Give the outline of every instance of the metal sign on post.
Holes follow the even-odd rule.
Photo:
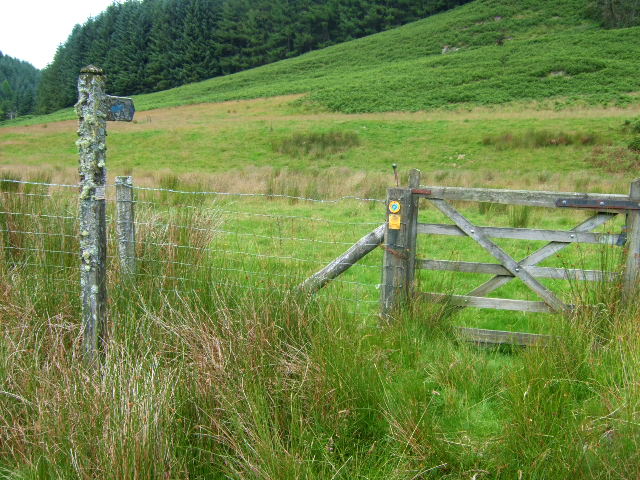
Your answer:
[[[103,70],[90,64],[81,70],[78,82],[78,101],[75,107],[79,120],[78,139],[80,184],[81,189],[79,206],[80,228],[81,272],[83,331],[83,347],[84,357],[87,362],[92,363],[98,360],[98,352],[104,353],[106,345],[107,321],[106,255],[107,251],[106,234],[106,120],[131,121],[135,110],[131,99],[112,97],[105,94],[105,78]]]

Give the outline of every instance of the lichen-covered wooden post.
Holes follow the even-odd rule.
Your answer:
[[[136,273],[135,231],[134,216],[134,208],[133,181],[131,176],[118,176],[115,183],[116,187],[117,227],[118,249],[121,269],[123,274],[130,276]]]
[[[75,108],[79,119],[78,139],[80,184],[81,188],[79,207],[80,231],[82,306],[83,328],[83,351],[86,362],[94,363],[105,350],[107,337],[107,314],[106,255],[107,251],[106,234],[106,124],[107,120],[131,121],[135,110],[131,99],[112,97],[105,94],[105,74],[99,67],[87,66],[81,70],[78,82],[79,98]]]
[[[81,189],[79,207],[80,230],[81,269],[83,331],[83,347],[85,360],[92,363],[97,359],[98,351],[103,351],[106,342],[107,326],[106,251],[106,202],[105,198],[106,178],[106,125],[107,117],[105,97],[105,81],[103,71],[96,67],[90,66],[82,69],[78,83],[79,98],[76,107],[79,123],[77,146],[79,150],[80,162],[79,168]]]
[[[624,284],[623,289],[625,300],[634,300],[635,295],[638,291],[638,285],[640,269],[640,211],[636,210],[629,210],[627,217],[627,223],[626,260],[626,266],[624,276]],[[640,179],[636,179],[631,184],[629,197],[631,201],[640,202]]]

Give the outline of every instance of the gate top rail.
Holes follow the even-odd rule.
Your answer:
[[[421,187],[412,189],[412,193],[426,198],[449,200],[456,200],[480,202],[485,202],[555,208],[565,205],[557,205],[558,201],[566,200],[570,201],[587,200],[606,203],[599,210],[621,209],[613,207],[607,208],[606,202],[615,202],[609,205],[614,205],[618,202],[630,202],[630,195],[618,194],[609,194],[566,192],[515,190],[457,187],[429,186],[419,186]],[[582,208],[575,205],[566,205],[573,208]]]

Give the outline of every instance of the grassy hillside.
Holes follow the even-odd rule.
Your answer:
[[[305,94],[300,104],[347,113],[404,110],[409,111],[466,105],[485,105],[512,102],[551,100],[555,108],[577,103],[624,104],[634,102],[640,89],[640,78],[635,74],[640,66],[640,27],[615,30],[602,30],[584,16],[586,0],[535,1],[479,0],[459,8],[389,31],[255,69],[136,98],[137,109],[143,110],[187,104],[251,98],[298,93]],[[49,116],[49,121],[73,117],[71,110]],[[441,53],[445,45],[460,49],[445,55]]]

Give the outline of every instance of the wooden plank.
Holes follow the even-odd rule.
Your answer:
[[[525,270],[520,268],[520,265],[516,261],[497,245],[490,240],[486,235],[479,230],[453,207],[443,200],[434,199],[432,201],[433,205],[446,215],[471,238],[472,238],[503,265],[513,275],[517,277],[526,285],[543,299],[546,304],[556,311],[562,311],[566,309],[565,304],[558,299],[555,295]]]
[[[532,347],[546,346],[551,342],[552,338],[550,335],[534,334],[522,332],[513,332],[463,327],[459,327],[458,330],[462,338],[469,342],[492,345],[514,345]]]
[[[555,242],[551,242],[523,259],[518,263],[523,266],[533,266],[552,256],[568,246],[568,243]],[[496,276],[473,290],[468,294],[482,296],[487,295],[506,284],[514,278],[513,276]],[[580,232],[587,232],[597,228],[616,216],[614,213],[600,213],[591,217],[574,228],[573,231]]]
[[[568,243],[579,243],[616,245],[620,238],[620,235],[614,234],[607,234],[558,230],[534,229],[521,228],[476,226],[476,230],[480,230],[487,236],[493,238],[501,238],[542,241],[550,241]],[[418,234],[431,234],[453,236],[467,236],[457,225],[441,224],[429,224],[419,223],[417,229]]]
[[[638,284],[640,269],[640,212],[636,211],[630,211],[627,215],[627,238],[626,247],[627,253],[624,277],[623,291],[625,300],[632,301],[638,291]],[[630,198],[636,201],[640,201],[640,179],[636,179],[631,183],[630,192]]]
[[[305,280],[298,288],[309,293],[315,293],[326,285],[331,281],[346,271],[361,259],[380,245],[384,239],[385,224],[383,224],[363,237],[345,252],[322,269]]]
[[[468,273],[490,274],[514,277],[503,265],[489,263],[420,259],[416,263],[417,268],[428,270],[445,271],[450,271]],[[548,278],[568,280],[601,281],[612,281],[619,275],[612,272],[605,272],[596,270],[569,269],[548,267],[522,266],[522,268],[537,278]]]
[[[435,293],[429,293],[421,292],[420,296],[435,302],[443,302],[448,303],[453,306],[457,306],[517,311],[544,313],[556,313],[544,302],[482,297],[463,295],[450,295]]]
[[[629,196],[620,194],[610,194],[542,191],[510,190],[457,187],[426,186],[420,186],[420,189],[427,190],[431,190],[431,195],[421,195],[427,198],[446,200],[455,200],[509,204],[556,208],[555,201],[561,198],[572,199],[600,199],[617,201],[618,200],[625,201],[629,200]]]

